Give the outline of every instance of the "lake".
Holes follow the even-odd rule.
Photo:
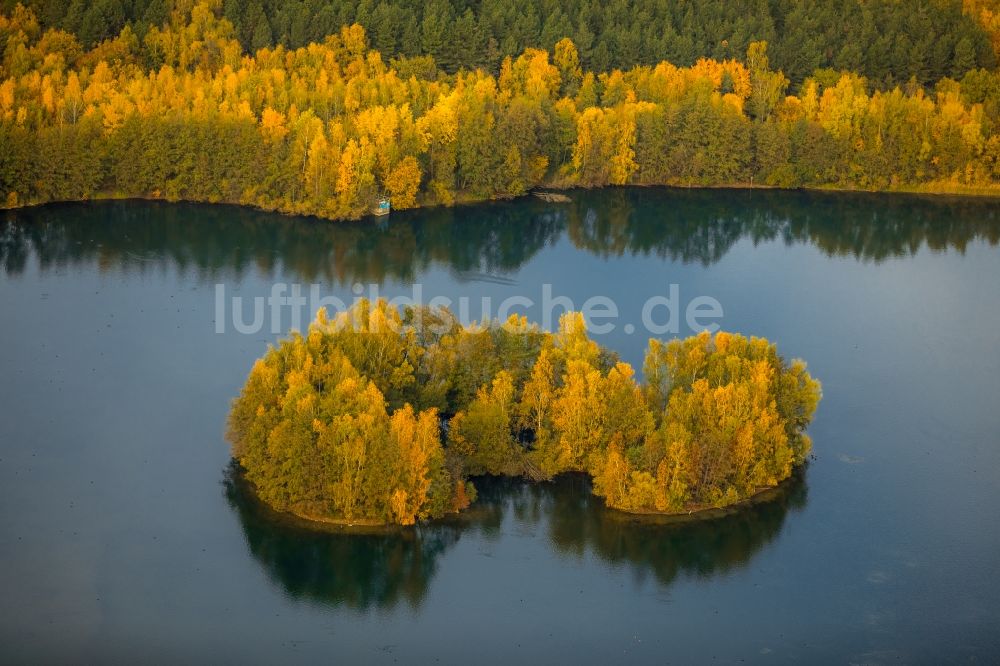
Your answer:
[[[571,192],[571,204],[526,200],[391,214],[388,219],[340,225],[231,207],[134,201],[55,205],[0,213],[0,647],[0,661],[378,662],[581,663],[991,662],[1000,659],[1000,283],[1000,204],[987,200],[880,195],[650,189]],[[605,296],[619,312],[611,331],[594,337],[639,368],[648,337],[643,314],[688,336],[687,308],[698,299],[718,303],[723,329],[770,338],[785,357],[802,357],[825,394],[810,430],[815,456],[804,469],[769,499],[716,519],[680,522],[641,520],[607,510],[578,475],[538,485],[507,479],[478,479],[479,499],[466,513],[411,529],[365,533],[312,530],[260,506],[232,472],[224,431],[227,411],[255,358],[297,321],[298,307],[269,308],[266,299],[276,292],[348,302],[358,295],[415,296],[451,300],[475,320],[516,296],[515,309],[541,322],[548,306]]]

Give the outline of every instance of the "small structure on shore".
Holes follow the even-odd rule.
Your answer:
[[[372,210],[372,213],[377,216],[381,216],[388,215],[391,209],[390,200],[387,198],[381,198],[375,205]]]
[[[567,203],[571,202],[571,198],[564,194],[554,192],[536,191],[532,193],[537,197],[549,203]]]

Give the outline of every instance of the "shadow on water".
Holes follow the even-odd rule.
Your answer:
[[[609,511],[590,491],[590,480],[584,475],[564,475],[549,483],[530,483],[521,479],[485,477],[474,480],[480,494],[475,504],[462,514],[414,527],[355,533],[336,528],[315,529],[272,511],[257,500],[234,466],[226,472],[224,483],[226,498],[238,517],[251,555],[261,564],[271,580],[293,598],[355,610],[392,609],[402,602],[416,609],[423,600],[440,565],[440,558],[464,537],[490,542],[516,534],[519,538],[545,539],[556,557],[538,566],[562,567],[567,559],[581,559],[590,553],[611,567],[628,571],[637,579],[651,578],[664,588],[682,575],[706,578],[745,566],[754,554],[778,536],[789,512],[804,508],[808,491],[803,474],[797,474],[763,500],[718,518],[670,523]]]
[[[933,250],[963,250],[972,241],[1000,242],[1000,214],[993,200],[845,193],[614,188],[573,192],[570,204],[551,204],[532,197],[506,202],[394,212],[390,223],[335,223],[280,215],[238,207],[139,201],[114,201],[80,204],[58,204],[0,213],[0,266],[10,275],[21,273],[33,253],[42,269],[95,261],[103,269],[142,272],[173,267],[207,281],[241,276],[254,269],[270,276],[279,270],[295,272],[299,279],[348,285],[355,282],[410,281],[431,265],[444,266],[455,274],[488,279],[515,271],[545,247],[566,237],[578,248],[599,256],[650,255],[687,263],[714,264],[740,240],[812,244],[826,254],[875,262],[912,254],[925,246]]]

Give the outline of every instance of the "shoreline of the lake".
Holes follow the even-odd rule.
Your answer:
[[[535,198],[554,205],[573,203],[571,193],[575,191],[594,191],[636,188],[693,191],[711,191],[715,190],[736,191],[808,192],[840,194],[859,194],[926,197],[934,199],[958,198],[976,200],[1000,199],[1000,184],[992,188],[930,183],[919,186],[873,190],[840,186],[808,186],[791,188],[746,182],[721,184],[635,183],[620,185],[602,185],[590,187],[556,183],[542,183],[522,194],[487,197],[477,197],[458,192],[451,204],[435,203],[418,205],[392,211],[397,212],[451,208],[495,202],[504,202]],[[337,223],[362,223],[374,221],[379,217],[370,212],[354,217],[335,218],[262,206],[254,203],[236,200],[218,200],[175,198],[147,195],[124,195],[113,193],[99,193],[91,197],[30,202],[10,206],[0,203],[0,211],[17,211],[62,204],[80,204],[115,201],[138,201],[177,204],[192,204],[233,207],[291,217]],[[548,200],[538,193],[556,194],[569,200]]]
[[[780,499],[783,493],[804,475],[808,461],[792,469],[791,475],[774,485],[760,488],[753,494],[734,503],[721,506],[697,506],[685,511],[626,510],[608,506],[601,497],[602,506],[610,519],[626,522],[669,525],[715,520],[740,513],[752,507]],[[293,510],[281,510],[272,506],[261,498],[251,482],[245,478],[244,470],[233,460],[234,478],[244,485],[249,496],[277,519],[305,529],[320,531],[333,531],[360,534],[397,532],[423,524],[433,524],[461,519],[475,507],[474,503],[463,509],[451,511],[437,518],[421,520],[415,525],[404,525],[367,519],[352,520],[322,516]],[[483,475],[492,479],[513,479],[529,485],[540,485],[553,482],[556,478],[577,476],[591,478],[584,472],[566,472],[550,479],[534,480],[524,476],[505,476]]]

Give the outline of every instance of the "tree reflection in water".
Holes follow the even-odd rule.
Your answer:
[[[62,204],[0,212],[0,266],[10,275],[23,271],[28,257],[35,253],[42,270],[71,264],[97,262],[102,269],[142,273],[172,267],[209,283],[223,278],[238,279],[253,269],[269,277],[280,272],[303,281],[323,281],[345,285],[393,280],[412,281],[431,265],[444,266],[458,276],[513,273],[545,247],[566,237],[578,248],[599,256],[651,255],[674,261],[712,265],[741,240],[812,244],[828,256],[848,256],[871,263],[913,254],[921,248],[963,250],[972,241],[1000,242],[1000,214],[992,200],[811,192],[678,190],[662,188],[627,188],[572,192],[572,204],[549,204],[531,196],[517,201],[395,212],[388,223],[359,222],[343,224],[283,216],[239,207],[135,201]]]
[[[425,596],[446,552],[462,538],[502,539],[507,528],[520,533],[544,534],[551,548],[562,557],[581,557],[590,553],[641,578],[651,576],[664,587],[682,575],[710,577],[745,565],[755,553],[778,536],[788,513],[805,507],[807,491],[803,473],[797,474],[764,499],[716,517],[681,521],[656,517],[632,516],[606,509],[601,499],[591,494],[587,476],[568,474],[546,483],[531,483],[517,478],[476,478],[480,498],[463,514],[409,528],[391,528],[366,532],[334,527],[307,525],[268,509],[256,499],[234,466],[226,472],[224,486],[227,499],[239,518],[250,553],[262,565],[272,581],[294,598],[362,611],[393,608],[402,602],[417,609]]]

